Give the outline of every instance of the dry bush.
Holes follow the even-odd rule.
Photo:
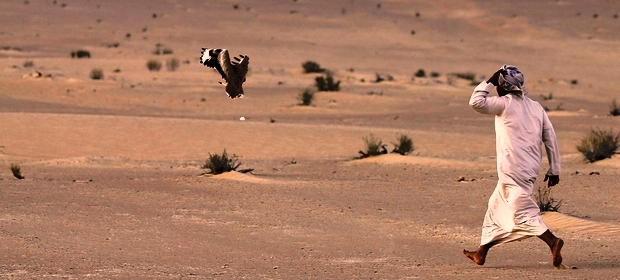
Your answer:
[[[210,170],[205,173],[215,175],[227,172],[234,171],[242,164],[237,162],[239,157],[233,154],[232,157],[229,157],[225,149],[221,155],[215,154],[213,155],[209,153],[209,158],[206,162],[201,168]]]
[[[395,147],[393,151],[391,152],[396,153],[398,153],[402,155],[406,155],[412,152],[415,148],[413,144],[413,140],[406,135],[402,134],[398,139],[398,143],[393,143]]]
[[[31,60],[27,60],[29,61],[25,61],[23,65],[24,69],[25,68],[33,67],[34,66],[34,62]]]
[[[611,158],[615,154],[619,147],[620,133],[616,134],[613,133],[613,130],[596,130],[592,129],[590,133],[586,137],[582,139],[580,144],[576,147],[579,152],[583,154],[586,159],[590,162],[593,162],[607,158]]]
[[[303,67],[305,73],[320,73],[325,72],[325,69],[321,68],[319,64],[313,61],[307,61],[302,64],[302,68]]]
[[[315,93],[315,91],[309,88],[307,88],[301,92],[300,93],[297,98],[301,101],[300,105],[307,106],[311,105],[314,99]]]
[[[426,73],[424,69],[420,69],[413,75],[416,77],[421,78],[426,77]]]
[[[370,134],[370,135],[363,138],[363,139],[365,146],[365,152],[361,150],[358,151],[359,155],[360,153],[360,158],[365,158],[373,156],[376,156],[387,153],[387,151],[385,147],[386,145],[382,142],[381,138],[376,137],[372,134]]]
[[[21,173],[21,166],[20,168],[19,164],[13,163],[11,163],[10,168],[14,176],[19,179],[25,179],[25,178]]]
[[[322,76],[318,76],[315,78],[316,84],[318,91],[339,91],[340,89],[339,84],[340,86],[340,81],[335,82],[331,73],[327,72],[326,74]]]
[[[538,187],[535,195],[534,196],[536,202],[541,212],[558,212],[558,211],[562,204],[562,200],[557,201],[553,198],[551,194],[552,188],[550,188],[545,185]]]
[[[177,70],[180,64],[178,59],[174,58],[173,58],[166,61],[166,69],[171,72]]]
[[[157,60],[152,59],[147,61],[147,67],[149,70],[150,71],[159,71],[163,65]]]
[[[96,69],[92,69],[90,73],[90,78],[94,80],[100,80],[104,78],[103,70],[99,68],[94,68]]]
[[[616,99],[613,99],[610,108],[610,114],[613,116],[620,116],[620,106],[617,102]]]

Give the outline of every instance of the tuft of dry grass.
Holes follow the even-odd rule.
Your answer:
[[[150,72],[151,71],[158,71],[161,69],[162,65],[158,60],[150,59],[152,60],[148,60],[146,65]]]
[[[311,105],[314,99],[315,93],[315,91],[309,88],[306,88],[306,89],[299,93],[298,98],[301,102],[300,105],[307,106]]]
[[[104,78],[103,70],[99,68],[94,68],[96,69],[92,69],[90,73],[90,78],[94,80],[100,80]]]
[[[302,68],[303,67],[305,73],[320,73],[325,72],[325,69],[321,68],[319,64],[313,61],[307,61],[302,64]]]
[[[21,180],[26,178],[21,174],[21,169],[20,165],[15,163],[11,163],[10,168],[13,174],[16,178]]]
[[[616,99],[613,99],[610,108],[610,114],[613,116],[620,116],[620,104],[617,103]]]
[[[376,137],[372,134],[368,135],[370,136],[363,137],[363,139],[365,146],[365,151],[359,150],[358,153],[360,154],[360,158],[365,158],[373,156],[377,156],[383,154],[387,154],[386,146],[379,137]]]
[[[173,58],[166,61],[166,69],[171,72],[175,71],[178,69],[180,64],[178,59],[174,58]]]
[[[406,155],[410,153],[415,150],[414,143],[413,145],[413,140],[406,135],[405,136],[404,134],[399,136],[398,141],[397,143],[393,143],[395,147],[393,151],[391,152],[395,153],[399,153],[401,155]]]
[[[614,134],[612,129],[608,130],[610,131],[598,129],[596,130],[592,129],[590,133],[586,137],[581,140],[580,144],[576,147],[579,152],[582,153],[589,162],[593,162],[607,158],[611,158],[616,153],[620,146],[620,133]]]
[[[558,212],[558,211],[562,204],[563,200],[556,201],[551,195],[552,189],[544,185],[538,187],[535,195],[534,196],[535,200],[538,205],[541,212]]]
[[[334,82],[333,75],[329,72],[328,71],[325,75],[316,77],[315,80],[318,91],[339,91],[340,89],[339,84],[340,86],[340,81]]]
[[[206,162],[201,168],[210,170],[205,174],[211,174],[215,175],[227,172],[234,171],[242,164],[238,162],[238,157],[233,154],[230,158],[224,148],[222,155],[214,154],[213,155],[209,153],[209,158]]]

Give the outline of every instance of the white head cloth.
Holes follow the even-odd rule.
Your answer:
[[[516,67],[512,65],[504,65],[499,69],[503,71],[499,76],[498,85],[508,92],[511,93],[515,93],[520,94],[527,95],[527,89],[524,85],[524,76],[522,72]]]

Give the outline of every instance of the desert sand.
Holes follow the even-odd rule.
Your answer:
[[[0,3],[0,279],[107,279],[111,278],[188,279],[489,279],[616,279],[620,273],[620,157],[587,164],[575,147],[591,128],[620,130],[620,117],[609,116],[609,105],[618,95],[617,79],[620,75],[620,5],[613,1],[419,1],[243,1],[135,1],[13,0]],[[467,104],[475,84],[453,74],[474,73],[474,83],[484,80],[503,64],[514,64],[524,71],[531,98],[546,106],[557,133],[563,161],[561,183],[552,190],[554,198],[564,201],[558,213],[546,213],[543,217],[553,232],[564,239],[564,263],[578,269],[554,270],[548,248],[536,237],[491,249],[485,266],[474,265],[460,251],[477,248],[486,203],[496,184],[493,117],[475,113]],[[231,100],[226,95],[218,73],[197,62],[202,48],[228,48],[232,54],[247,54],[251,61],[243,99]],[[298,93],[314,86],[315,74],[305,74],[301,65],[307,61],[315,61],[341,81],[339,92],[317,92],[312,106],[299,106]],[[392,154],[356,160],[369,134],[380,137],[390,150],[401,133],[412,137],[416,150],[407,156]],[[253,168],[252,173],[228,173],[208,177],[201,168],[208,156],[224,151],[238,156],[242,169]],[[158,59],[163,65],[160,71],[148,71],[146,63]],[[24,180],[13,177],[9,166],[19,163]],[[88,50],[90,58],[71,58],[71,51]],[[178,69],[168,71],[166,61],[178,60]],[[101,69],[102,79],[90,79],[92,69]],[[422,68],[428,77],[413,77]],[[377,76],[392,78],[376,83]]]

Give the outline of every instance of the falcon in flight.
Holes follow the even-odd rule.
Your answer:
[[[239,55],[239,57],[234,57],[234,61],[231,61],[229,53],[227,49],[212,49],[202,48],[200,61],[203,65],[217,70],[221,75],[224,82],[219,82],[226,87],[226,92],[231,99],[240,98],[244,96],[242,85],[246,80],[246,75],[248,71],[249,57],[246,55]]]

